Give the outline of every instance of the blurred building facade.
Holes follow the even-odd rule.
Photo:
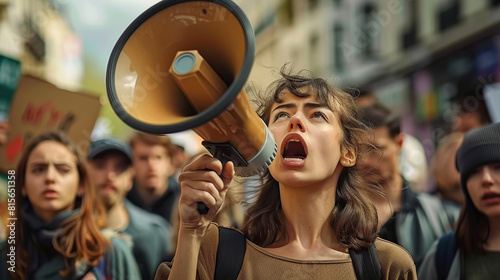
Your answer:
[[[401,113],[403,117],[403,130],[420,138],[428,157],[433,154],[437,141],[449,131],[453,112],[453,100],[460,96],[468,98],[468,105],[472,111],[483,97],[480,93],[485,85],[500,82],[500,0],[426,0],[418,1],[384,0],[253,0],[240,1],[239,5],[244,9],[253,25],[256,35],[256,60],[249,80],[259,90],[274,78],[269,75],[269,69],[278,69],[287,61],[298,70],[305,68],[311,70],[313,74],[333,80],[339,87],[360,89],[371,88],[381,100]]]
[[[60,0],[0,0],[0,55],[20,62],[22,73],[35,76],[68,90],[76,90],[80,88],[83,71],[82,44],[68,23],[62,16],[62,10],[66,1]]]

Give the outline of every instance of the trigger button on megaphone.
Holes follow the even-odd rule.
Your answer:
[[[175,60],[174,65],[174,69],[176,73],[181,74],[185,74],[189,72],[193,69],[195,65],[196,59],[194,55],[190,53],[186,53],[181,55]]]

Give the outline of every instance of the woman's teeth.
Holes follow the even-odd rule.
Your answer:
[[[300,162],[304,160],[303,158],[284,158],[284,160],[294,162]]]

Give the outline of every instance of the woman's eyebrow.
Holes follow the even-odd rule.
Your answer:
[[[45,162],[33,162],[28,165],[30,166],[46,166],[49,164]]]
[[[327,104],[311,102],[305,104],[304,107],[309,108],[325,108],[330,110],[329,106]],[[276,110],[285,108],[288,109],[297,107],[298,106],[294,103],[287,103],[278,106],[271,111],[273,112]]]
[[[31,166],[47,166],[50,164],[46,162],[34,162],[28,165]],[[72,164],[67,162],[58,162],[53,164],[56,166],[65,166],[72,167]]]
[[[283,104],[278,106],[272,110],[272,112],[276,111],[276,110],[285,108],[286,109],[295,108],[296,106],[296,104],[294,103],[285,103],[287,104]]]
[[[309,108],[325,108],[329,110],[331,110],[329,106],[325,104],[319,103],[306,103],[304,106],[304,107]]]
[[[60,162],[62,163],[54,163],[55,166],[63,166],[72,167],[74,166],[70,163]]]

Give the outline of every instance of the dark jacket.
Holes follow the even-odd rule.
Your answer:
[[[177,200],[180,193],[180,187],[178,183],[174,178],[170,177],[168,180],[168,187],[166,192],[151,206],[147,206],[141,198],[137,190],[137,186],[134,182],[134,185],[127,195],[127,199],[139,207],[147,211],[160,215],[172,225],[172,213],[175,207],[177,207]]]
[[[158,215],[145,211],[127,200],[125,200],[125,206],[129,215],[129,223],[127,227],[122,233],[130,236],[133,244],[133,252],[137,262],[143,280],[153,280],[157,268],[161,262],[169,261],[170,255],[173,251],[172,239],[172,228],[163,218]]]
[[[380,237],[398,244],[405,248],[412,256],[418,269],[425,255],[435,240],[445,233],[451,231],[458,220],[460,209],[458,205],[454,203],[426,193],[414,193],[411,189],[407,181],[403,179],[402,203],[400,211],[396,212],[382,228],[379,233]]]
[[[73,275],[66,277],[60,276],[60,271],[66,269],[66,263],[64,258],[54,247],[53,240],[59,234],[62,229],[61,225],[71,217],[79,213],[80,209],[76,209],[69,211],[63,211],[57,214],[51,221],[47,222],[41,219],[35,212],[29,200],[26,198],[20,211],[22,218],[22,223],[13,223],[15,226],[23,228],[23,239],[12,239],[15,243],[8,241],[0,246],[0,279],[11,279],[8,270],[13,271],[20,256],[16,255],[12,256],[10,255],[15,249],[17,242],[23,242],[27,252],[29,264],[25,274],[27,279],[47,280],[66,279],[80,279],[84,276],[89,275],[93,275],[97,280],[106,279],[104,280],[141,279],[136,262],[130,247],[121,237],[110,230],[106,229],[101,230],[102,235],[109,240],[111,244],[106,249],[106,253],[97,266],[91,267],[83,260],[75,264]],[[10,253],[6,257],[5,253]]]
[[[90,267],[82,268],[85,272],[80,274],[86,275],[89,274],[94,275],[97,280],[106,280],[141,279],[137,265],[129,245],[123,240],[119,238],[110,237],[111,245],[106,251],[105,259],[104,257],[97,267]],[[41,267],[37,268],[36,280],[67,280],[80,279],[82,276],[73,275],[66,278],[62,277],[58,272],[65,269],[65,262],[61,255],[54,255],[52,259]],[[5,259],[5,250],[9,250],[11,245],[4,243],[0,245],[0,279],[5,280],[11,279],[8,269],[11,265]],[[15,263],[18,257],[16,256]]]

